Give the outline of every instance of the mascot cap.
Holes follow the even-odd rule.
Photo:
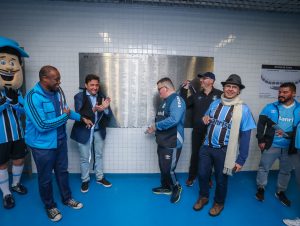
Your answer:
[[[10,47],[16,50],[20,53],[21,57],[29,57],[29,55],[20,47],[18,43],[13,40],[3,37],[0,36],[0,48],[5,47]]]

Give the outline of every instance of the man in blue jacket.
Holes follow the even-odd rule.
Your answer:
[[[152,189],[153,193],[158,194],[164,194],[171,195],[170,203],[175,203],[179,201],[182,188],[177,180],[175,172],[176,167],[181,151],[184,139],[184,123],[186,107],[184,100],[176,93],[172,81],[168,77],[160,79],[157,83],[157,88],[160,96],[163,100],[158,109],[155,120],[155,123],[147,129],[147,133],[154,133],[155,131],[157,146],[158,144],[157,151],[159,163],[159,167],[161,172],[161,186]]]
[[[290,146],[289,153],[289,158],[295,170],[296,182],[297,180],[298,188],[300,189],[300,108],[298,108],[296,113],[299,117],[297,117],[294,123],[295,127],[294,128],[294,132],[292,141]],[[283,221],[286,225],[291,226],[295,226],[300,225],[300,218],[295,218],[297,219],[283,219]]]
[[[218,216],[223,210],[227,193],[227,189],[228,175],[230,175],[241,170],[248,156],[250,138],[251,136],[251,130],[255,128],[256,125],[249,108],[240,98],[240,91],[246,87],[242,84],[240,76],[232,73],[225,82],[220,82],[223,86],[223,93],[220,99],[214,100],[203,118],[203,121],[208,127],[206,138],[204,143],[201,147],[199,153],[199,181],[200,187],[199,198],[192,208],[196,211],[201,210],[209,201],[209,182],[212,168],[213,166],[215,171],[214,173],[216,180],[216,187],[213,205],[209,212],[209,215],[214,216]]]
[[[292,165],[289,160],[288,155],[288,151],[291,139],[290,135],[293,131],[293,126],[299,116],[296,114],[297,110],[300,106],[298,102],[294,98],[296,94],[296,87],[294,83],[288,82],[280,85],[278,96],[278,101],[270,104],[266,105],[260,114],[257,126],[257,133],[258,145],[262,153],[256,180],[258,189],[257,187],[256,199],[259,201],[264,201],[264,197],[265,187],[268,181],[268,173],[276,159],[279,159],[280,163],[280,168],[277,183],[277,191],[275,195],[284,205],[289,206],[291,205],[291,201],[286,197],[285,192],[288,186],[292,169]]]
[[[69,109],[64,100],[64,95],[60,88],[60,73],[55,67],[47,65],[41,68],[39,75],[39,81],[27,94],[25,98],[26,125],[25,138],[25,142],[31,150],[37,169],[40,196],[45,206],[46,212],[50,220],[54,221],[58,221],[63,217],[57,208],[53,198],[52,181],[52,171],[54,171],[62,200],[63,204],[75,209],[83,208],[83,204],[73,199],[69,185],[68,170],[68,154],[66,128],[66,123],[69,118],[78,121],[84,121],[89,126],[93,126],[90,121],[80,116],[80,114],[74,112]]]
[[[90,178],[89,173],[91,156],[94,155],[95,166],[94,166],[97,183],[101,184],[105,187],[110,187],[113,185],[104,177],[103,170],[103,154],[104,142],[106,135],[106,128],[108,121],[112,114],[110,107],[110,98],[105,96],[100,90],[100,80],[98,76],[93,74],[88,74],[85,79],[85,89],[74,96],[75,104],[75,111],[92,121],[94,125],[91,129],[87,128],[85,123],[81,122],[75,122],[72,129],[71,138],[77,142],[80,155],[80,164],[82,184],[81,187],[81,192],[88,192]]]

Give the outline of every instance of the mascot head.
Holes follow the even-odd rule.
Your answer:
[[[29,55],[20,47],[18,43],[10,39],[3,37],[0,36],[0,90],[4,90],[4,87],[11,88],[15,90],[19,89],[22,85],[23,81],[22,60],[21,57],[29,57]]]

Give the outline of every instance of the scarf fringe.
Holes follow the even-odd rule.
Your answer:
[[[223,174],[230,175],[228,176],[233,176],[233,169],[228,168],[224,167],[223,170]]]

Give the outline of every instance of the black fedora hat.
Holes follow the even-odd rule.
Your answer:
[[[223,87],[227,84],[233,84],[239,86],[240,89],[244,89],[245,87],[242,83],[240,76],[236,74],[231,74],[227,79],[225,82],[221,82],[221,83]]]

